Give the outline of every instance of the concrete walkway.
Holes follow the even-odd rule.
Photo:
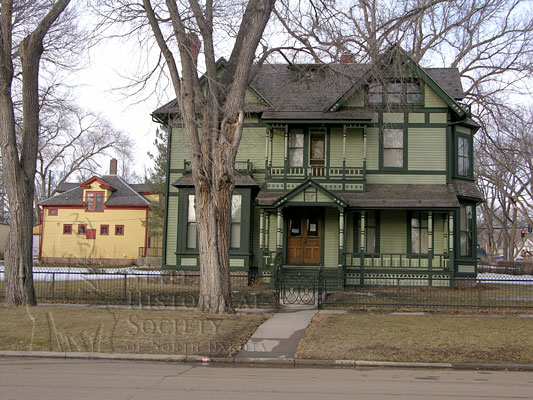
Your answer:
[[[281,313],[277,313],[258,328],[235,358],[274,358],[283,359],[294,358],[299,343],[311,321],[318,311],[310,307],[294,306],[290,307],[286,306]]]

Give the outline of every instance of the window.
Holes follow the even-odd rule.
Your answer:
[[[404,165],[404,133],[403,129],[383,129],[383,168],[402,168]]]
[[[242,210],[242,195],[233,195],[232,198],[231,219],[230,240],[230,249],[239,249],[241,246],[241,232]]]
[[[458,148],[457,152],[458,156],[458,175],[465,176],[470,176],[470,142],[468,137],[458,136]]]
[[[124,235],[124,225],[115,225],[115,235],[120,235],[120,236]]]
[[[316,133],[311,135],[310,161],[311,166],[325,166],[325,134],[321,133]]]
[[[107,225],[100,225],[100,235],[109,235],[109,226]]]
[[[383,86],[377,83],[373,83],[369,85],[368,100],[369,105],[370,104],[379,104],[383,103]]]
[[[387,82],[383,85],[379,83],[373,83],[369,84],[367,102],[374,105],[386,104],[397,105],[401,104],[418,105],[422,104],[422,91],[420,82],[413,80],[407,80],[405,81],[393,81]]]
[[[416,212],[411,214],[411,254],[428,254],[428,214],[424,212]]]
[[[103,211],[104,192],[88,192],[86,196],[86,210],[92,212],[98,212]]]
[[[289,167],[303,167],[304,163],[304,135],[302,130],[297,130],[291,131],[289,139]]]
[[[375,211],[367,211],[365,215],[365,241],[364,252],[367,253],[374,254],[379,251],[377,248],[377,216]],[[356,214],[355,217],[357,220],[355,226],[357,226],[356,237],[356,243],[359,243],[361,235],[360,214]],[[360,249],[360,245],[357,251],[358,253]]]
[[[460,240],[461,244],[460,255],[463,257],[472,257],[472,253],[473,245],[472,247],[473,237],[473,207],[470,205],[462,205],[460,208]]]
[[[63,234],[72,234],[72,225],[70,224],[64,224],[63,227]]]
[[[186,245],[187,249],[193,249],[197,248],[197,228],[196,219],[195,204],[194,206],[195,200],[195,195],[188,195],[188,205],[187,224],[187,228]]]
[[[48,209],[48,215],[51,216],[57,216],[58,214],[58,209],[56,208],[50,208],[52,209]]]
[[[79,224],[78,227],[78,235],[85,235],[86,233],[86,224]]]

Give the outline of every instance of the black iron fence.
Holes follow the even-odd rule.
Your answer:
[[[340,307],[357,308],[373,306],[380,307],[402,308],[406,307],[429,308],[447,307],[452,308],[477,308],[496,309],[501,308],[528,309],[533,310],[533,278],[529,279],[517,277],[513,279],[495,276],[491,278],[451,278],[433,279],[413,277],[393,277],[365,278],[365,285],[349,287],[339,291],[324,291],[318,300],[318,307]],[[322,288],[327,287],[327,278],[321,280],[320,284]]]
[[[75,302],[86,302],[100,304],[122,304],[136,306],[161,306],[192,307],[196,306],[198,300],[200,283],[200,275],[198,271],[119,271],[115,272],[108,270],[66,270],[62,271],[55,269],[51,271],[33,271],[34,285],[38,301],[64,303]],[[276,303],[276,297],[273,291],[253,274],[246,272],[232,273],[230,277],[233,303],[236,308],[247,308],[274,307]],[[0,270],[0,298],[4,297],[4,288],[3,275]]]
[[[365,277],[364,285],[354,285],[341,289],[343,282],[336,277],[326,274],[323,269],[295,274],[284,270],[280,265],[275,271],[270,282],[264,282],[260,276],[250,272],[234,272],[230,276],[233,305],[239,308],[276,308],[289,304],[301,304],[314,305],[320,308],[339,308],[357,309],[367,307],[386,307],[394,309],[411,308],[469,308],[533,310],[533,277],[509,276],[494,274],[490,277],[479,278],[415,277]],[[113,304],[122,304],[136,306],[176,306],[193,307],[198,303],[200,276],[199,271],[159,271],[83,269],[56,269],[50,270],[37,270],[33,272],[35,290],[39,302]],[[0,300],[4,295],[4,275],[0,268]]]

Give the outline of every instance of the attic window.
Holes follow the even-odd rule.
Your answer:
[[[104,193],[105,192],[88,192],[86,196],[86,211],[93,212],[99,212],[103,211]]]
[[[417,105],[422,104],[422,95],[420,82],[416,80],[400,81],[392,80],[383,84],[375,82],[368,85],[368,90],[367,103],[376,105],[383,104],[390,104],[395,105],[404,104]]]

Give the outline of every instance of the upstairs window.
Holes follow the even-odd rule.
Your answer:
[[[51,216],[57,216],[58,214],[58,209],[56,208],[52,208],[48,209],[48,215]]]
[[[72,224],[64,224],[63,227],[63,234],[72,234]]]
[[[86,233],[86,224],[79,224],[78,227],[78,234],[81,235],[85,235]]]
[[[104,192],[88,192],[86,196],[86,210],[90,212],[99,212],[103,211],[104,196]]]
[[[404,133],[403,129],[384,129],[383,132],[382,149],[383,147],[383,158],[382,163],[384,168],[402,168],[404,165]]]
[[[471,170],[470,147],[470,141],[468,137],[458,136],[457,149],[458,158],[457,162],[458,168],[458,175],[463,176],[471,176]]]
[[[115,225],[115,235],[119,236],[123,236],[124,234],[124,225]]]
[[[386,84],[374,83],[369,84],[367,100],[368,104],[375,105],[385,104],[394,105],[406,104],[411,105],[418,105],[422,104],[422,95],[421,84],[415,80],[397,81],[393,80],[385,83]]]
[[[411,254],[428,254],[428,214],[424,212],[417,212],[412,214],[411,219]]]
[[[109,235],[109,225],[100,225],[100,235]]]
[[[195,195],[189,195],[188,198],[187,228],[186,243],[186,249],[197,249],[197,230],[196,217],[195,204],[194,206],[195,200]]]
[[[304,135],[302,130],[294,130],[290,132],[289,143],[289,167],[303,167],[304,163]]]

